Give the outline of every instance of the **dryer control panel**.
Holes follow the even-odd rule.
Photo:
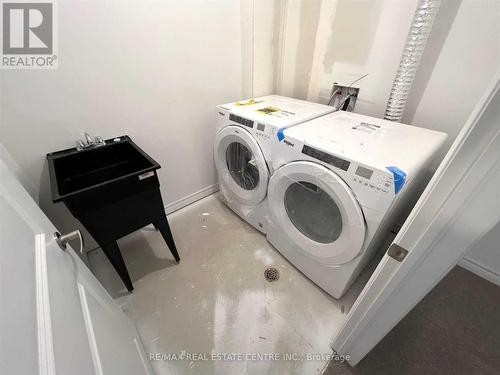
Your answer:
[[[302,148],[302,153],[310,157],[337,168],[345,173],[338,172],[345,180],[349,184],[355,184],[350,188],[358,187],[365,191],[370,191],[383,194],[392,193],[393,180],[390,173],[382,172],[360,164],[356,162],[348,160],[312,147],[308,145],[304,144]]]
[[[302,153],[329,164],[341,169],[347,171],[351,163],[348,161],[316,149],[305,144],[302,149]]]
[[[378,172],[362,166],[357,166],[355,173],[352,179],[353,182],[362,185],[366,188],[378,192],[385,193],[389,193],[393,184],[392,179],[387,175],[382,174]]]

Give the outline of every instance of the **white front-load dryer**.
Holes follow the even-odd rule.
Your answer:
[[[294,265],[319,286],[335,298],[341,298],[374,253],[406,207],[415,202],[426,183],[426,170],[446,138],[446,134],[347,112],[339,111],[310,121],[284,131],[284,142],[280,143],[270,164],[276,169],[269,181],[267,201],[269,213],[267,239]]]
[[[272,157],[273,146],[283,141],[283,133],[285,129],[303,122],[332,112],[332,107],[274,95],[254,99],[220,105],[216,109],[216,118],[219,131],[216,135],[214,145],[214,159],[219,181],[219,185],[222,199],[237,214],[261,232],[266,233],[267,229],[267,216],[268,212],[266,198],[269,178],[273,170],[268,167],[267,160]]]

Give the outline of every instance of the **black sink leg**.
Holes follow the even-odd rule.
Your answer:
[[[159,230],[163,237],[165,241],[176,261],[176,262],[180,262],[180,258],[176,248],[175,242],[166,216],[154,222],[154,226]]]
[[[125,264],[119,248],[116,241],[107,244],[103,246],[101,246],[104,252],[111,263],[119,275],[121,279],[125,285],[128,291],[133,291],[133,285],[129,275]]]

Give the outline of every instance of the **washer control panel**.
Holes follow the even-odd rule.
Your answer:
[[[233,121],[237,123],[245,126],[253,129],[254,121],[248,119],[232,114],[230,114],[229,117],[230,121]]]
[[[263,139],[270,140],[273,134],[272,129],[273,127],[266,125],[262,123],[256,123],[256,125],[254,128],[254,133],[258,140],[259,139]]]

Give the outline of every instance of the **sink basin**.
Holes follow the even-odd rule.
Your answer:
[[[158,169],[160,166],[137,146],[127,135],[117,138],[107,140],[105,145],[86,149],[79,151],[75,148],[48,154],[48,158],[53,201],[57,202],[77,194],[136,175],[140,175]]]
[[[75,218],[79,220],[101,247],[129,291],[133,291],[133,285],[116,241],[120,238],[149,224],[153,224],[160,232],[176,261],[180,260],[170,228],[161,195],[157,170],[161,166],[141,149],[127,136],[105,140],[105,145],[93,146],[83,150],[69,149],[47,154],[52,196],[54,202],[63,202]]]

